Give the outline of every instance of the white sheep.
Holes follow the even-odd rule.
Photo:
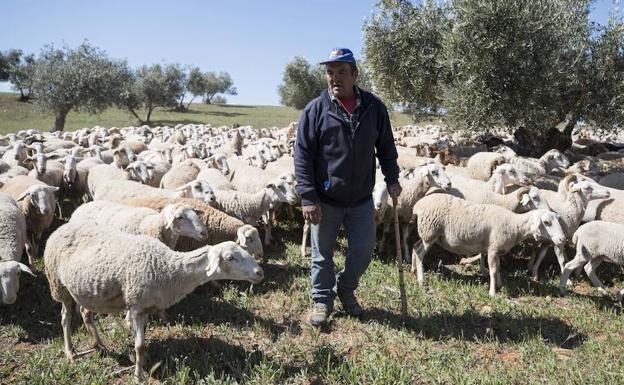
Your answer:
[[[94,347],[104,348],[94,322],[94,313],[114,313],[127,312],[127,321],[133,332],[135,341],[135,377],[142,381],[145,349],[145,328],[149,313],[162,312],[182,299],[197,287],[209,281],[225,279],[236,280],[246,280],[254,284],[259,283],[264,277],[263,271],[249,254],[234,242],[226,242],[189,252],[175,252],[159,241],[145,235],[133,235],[80,222],[71,222],[58,228],[50,237],[44,254],[45,268],[53,299],[62,304],[61,321],[64,337],[64,351],[68,360],[76,358],[71,341],[71,315],[75,302],[79,305],[84,324]]]
[[[53,222],[56,203],[56,199],[54,193],[60,189],[58,187],[50,186],[36,179],[26,176],[17,176],[7,181],[2,187],[0,191],[7,194],[13,198],[24,215],[26,219],[26,251],[29,258],[29,263],[32,268],[34,261],[39,253],[39,246],[43,233]]]
[[[204,239],[207,235],[207,229],[199,218],[197,213],[190,207],[182,204],[171,204],[164,207],[161,212],[147,208],[131,207],[121,204],[105,201],[94,201],[82,205],[72,214],[71,221],[91,221],[96,224],[136,235],[140,234],[149,235],[160,240],[174,250],[179,237],[184,236],[196,239]]]
[[[531,238],[551,240],[557,245],[563,244],[566,239],[556,214],[544,209],[538,209],[522,214],[517,214],[493,205],[476,204],[445,194],[431,194],[418,201],[414,207],[412,221],[417,223],[420,239],[413,249],[412,258],[412,273],[417,273],[417,279],[420,284],[424,283],[423,266],[424,256],[433,244],[437,244],[448,251],[460,255],[474,255],[487,252],[490,280],[489,295],[496,295],[496,287],[502,284],[500,273],[500,256],[525,239]]]
[[[12,304],[16,301],[19,288],[19,279],[22,272],[24,272],[34,276],[36,275],[31,271],[29,267],[15,260],[0,260],[0,303],[8,304]]]
[[[601,221],[592,221],[579,227],[572,237],[572,241],[576,246],[576,255],[572,260],[565,264],[561,278],[559,289],[561,294],[565,296],[567,283],[571,272],[582,266],[593,284],[604,295],[609,294],[604,288],[602,283],[596,274],[596,270],[600,264],[604,261],[610,262],[620,266],[624,265],[624,225]],[[619,295],[620,302],[624,291],[622,290]]]
[[[548,197],[547,202],[553,212],[557,213],[560,217],[562,227],[567,238],[570,239],[581,223],[588,204],[592,200],[609,198],[610,194],[608,190],[593,182],[585,180],[578,180],[577,175],[572,175],[565,178],[561,183],[566,186],[567,192],[563,198],[559,195]],[[537,259],[534,263],[530,262],[532,279],[537,280],[539,267],[551,245],[543,245],[540,250]],[[566,258],[564,245],[555,247],[555,253],[559,263],[561,271],[563,271]]]
[[[142,197],[157,197],[171,199],[185,197],[199,199],[209,204],[213,204],[215,200],[214,192],[205,181],[197,180],[190,182],[185,185],[181,186],[174,191],[157,188],[127,180],[111,180],[102,184],[96,191],[94,196],[94,200],[106,200],[119,203],[126,199]]]
[[[231,216],[196,199],[182,198],[173,199],[161,198],[135,198],[121,201],[122,204],[138,207],[145,207],[160,211],[166,206],[170,204],[180,203],[191,207],[201,212],[200,217],[207,229],[208,233],[206,239],[202,240],[193,239],[185,237],[180,237],[175,249],[181,251],[190,251],[209,244],[214,244],[230,240],[234,240],[256,258],[262,260],[264,256],[262,243],[257,229],[251,225],[245,224],[240,220]]]
[[[540,174],[548,174],[556,170],[561,171],[566,168],[569,167],[570,163],[569,159],[559,151],[555,149],[552,149],[548,151],[538,159],[525,157],[514,157],[508,162],[518,167],[519,170],[525,173]]]

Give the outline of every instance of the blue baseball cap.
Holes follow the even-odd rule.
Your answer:
[[[322,65],[327,64],[333,62],[345,62],[349,63],[356,64],[356,61],[353,55],[352,51],[347,48],[333,48],[329,55],[328,60],[318,63]]]

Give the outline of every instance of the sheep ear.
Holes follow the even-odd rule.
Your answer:
[[[580,190],[580,183],[573,183],[569,185],[569,192],[579,192]]]
[[[521,195],[520,203],[524,206],[525,206],[530,202],[530,198],[528,194],[526,193],[525,193]]]
[[[270,183],[268,184],[264,187],[272,189],[276,187],[274,183]]]
[[[191,182],[189,182],[185,184],[181,186],[180,186],[173,191],[176,191],[181,192],[185,190],[189,187]]]
[[[207,252],[207,257],[209,260],[207,272],[207,275],[210,276],[214,275],[219,269],[220,267],[221,256],[219,253],[211,252]]]
[[[17,262],[19,267],[21,271],[29,274],[33,276],[33,277],[37,277],[36,276],[31,270],[29,267],[19,262]]]
[[[173,226],[175,219],[175,212],[173,208],[174,207],[166,206],[161,213],[162,213],[163,217],[164,217],[165,223],[166,228],[170,229],[174,227]]]
[[[30,192],[31,191],[27,190],[23,192],[16,200],[16,201],[20,201],[24,199],[28,196],[29,196]]]
[[[439,153],[435,156],[434,161],[441,164],[442,163],[441,158],[441,157],[440,153]]]

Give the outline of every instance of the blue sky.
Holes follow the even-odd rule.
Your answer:
[[[86,39],[116,58],[125,58],[133,68],[142,64],[163,63],[179,63],[199,66],[203,71],[226,71],[230,73],[239,92],[239,96],[228,96],[229,102],[235,104],[250,104],[279,105],[277,87],[281,81],[285,65],[297,55],[314,62],[324,59],[333,47],[350,47],[358,58],[362,48],[362,24],[375,8],[376,0],[331,1],[327,0],[303,1],[270,0],[262,1],[223,0],[186,1],[128,0],[72,1],[1,0],[0,51],[17,47],[28,53],[38,53],[45,44],[76,46]],[[613,5],[613,0],[598,0],[592,8],[591,19],[605,24]],[[0,91],[7,91],[9,87],[6,83],[0,83]]]

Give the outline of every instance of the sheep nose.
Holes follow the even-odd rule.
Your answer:
[[[254,269],[254,272],[258,278],[263,279],[264,277],[264,273],[262,269],[263,268],[258,267]]]
[[[16,300],[16,296],[5,296],[2,300],[3,303],[8,305],[13,304]]]

